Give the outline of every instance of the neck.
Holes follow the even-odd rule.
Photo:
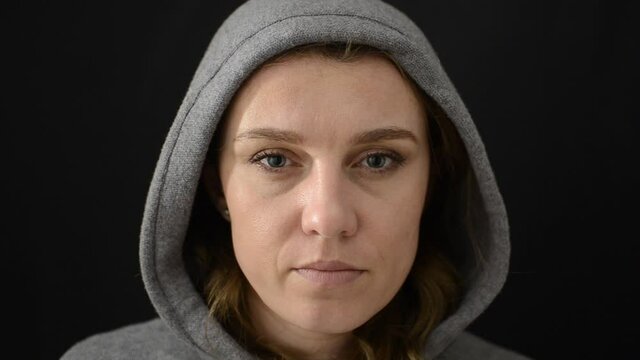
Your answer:
[[[253,325],[261,342],[273,345],[281,352],[296,359],[307,360],[322,360],[343,359],[347,357],[353,347],[354,338],[351,332],[345,333],[333,334],[304,329],[283,319],[265,305],[255,292],[251,291],[249,298],[249,304]]]

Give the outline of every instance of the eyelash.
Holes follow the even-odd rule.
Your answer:
[[[403,156],[396,152],[390,151],[369,151],[356,164],[361,164],[367,159],[372,156],[381,156],[391,161],[391,164],[383,168],[369,168],[369,172],[379,175],[381,175],[393,170],[404,165],[406,159]],[[286,164],[281,167],[272,167],[262,162],[263,160],[273,156],[280,156],[284,157],[286,163],[292,161],[281,151],[271,149],[269,150],[261,151],[253,156],[249,161],[253,164],[258,165],[261,169],[271,173],[278,173],[284,171],[287,166]],[[366,167],[366,165],[362,165],[361,167]]]

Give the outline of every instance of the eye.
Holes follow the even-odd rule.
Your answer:
[[[372,168],[381,168],[385,166],[389,160],[389,158],[380,154],[372,154],[374,155],[369,155],[365,160],[367,165]]]
[[[283,153],[276,150],[265,150],[254,155],[249,161],[259,166],[265,170],[270,171],[276,172],[287,166],[291,166],[292,161],[286,157]]]
[[[403,165],[405,159],[400,154],[393,152],[385,152],[379,151],[377,152],[371,152],[365,155],[364,159],[359,162],[360,166],[370,170],[371,172],[378,173],[383,173],[394,169],[402,165]]]
[[[280,155],[270,155],[265,157],[263,160],[266,160],[266,164],[271,167],[277,168],[282,167],[286,164],[286,159],[284,156]]]

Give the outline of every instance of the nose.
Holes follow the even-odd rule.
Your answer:
[[[303,189],[304,193],[303,198],[305,199],[301,222],[303,232],[307,235],[325,238],[347,238],[352,236],[356,233],[358,226],[358,221],[353,197],[349,193],[349,181],[339,169],[318,166],[309,176]]]

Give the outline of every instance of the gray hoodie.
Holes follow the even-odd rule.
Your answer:
[[[144,285],[160,318],[91,337],[73,346],[62,358],[66,360],[79,359],[254,359],[214,320],[209,317],[207,305],[194,286],[183,259],[183,246],[193,217],[198,209],[194,205],[202,168],[211,139],[224,110],[243,81],[262,63],[273,56],[295,46],[315,42],[350,42],[370,45],[388,52],[429,96],[440,105],[457,129],[469,154],[469,160],[477,182],[474,206],[480,215],[476,231],[483,260],[476,264],[456,264],[464,280],[463,295],[457,309],[432,331],[424,351],[425,359],[525,359],[519,355],[489,343],[464,331],[467,326],[484,311],[501,289],[507,275],[510,245],[507,214],[482,142],[469,114],[422,31],[405,15],[389,5],[377,0],[251,0],[239,7],[222,25],[213,38],[195,74],[162,149],[148,194],[140,238],[140,259]],[[469,250],[471,246],[467,240],[459,239],[456,247]],[[450,234],[453,242],[460,235]]]

